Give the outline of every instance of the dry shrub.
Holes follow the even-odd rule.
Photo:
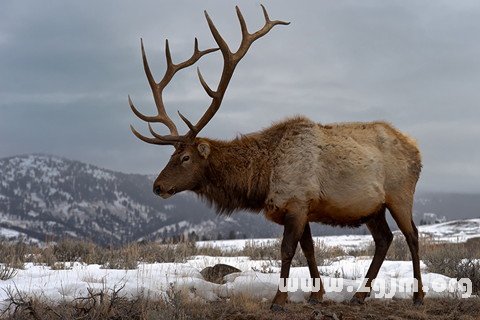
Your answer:
[[[122,269],[136,269],[138,262],[152,263],[177,262],[185,262],[189,257],[200,254],[221,256],[222,250],[210,247],[197,248],[194,242],[184,242],[167,244],[151,243],[132,243],[116,248],[113,247],[107,248],[99,246],[91,242],[71,239],[64,239],[56,243],[51,243],[41,247],[33,244],[0,242],[0,262],[10,267],[19,268],[23,268],[24,262],[32,262],[36,264],[44,264],[56,269],[63,269],[67,262],[80,262],[88,264],[97,264],[101,265],[105,268]]]
[[[406,261],[411,260],[411,254],[408,245],[404,236],[399,234],[395,234],[391,244],[387,253],[386,258],[387,260],[400,261]]]
[[[349,249],[346,253],[348,255],[356,257],[372,256],[374,255],[375,247],[373,240],[370,244],[364,247],[361,247],[353,249]]]
[[[163,244],[157,243],[151,243],[137,244],[138,248],[139,256],[139,260],[146,263],[150,263],[181,262],[185,262],[187,258],[197,254],[197,248],[195,242],[189,241],[184,242]]]
[[[328,246],[321,240],[316,240],[318,241],[314,241],[314,249],[316,264],[322,266],[329,265],[333,259],[346,255],[346,253],[341,247],[337,246],[332,247]],[[297,250],[295,257],[297,266],[307,266],[307,261],[301,250]]]
[[[10,267],[19,269],[23,269],[27,254],[28,254],[28,245],[22,242],[11,243],[2,241],[0,243],[0,263],[4,263]]]
[[[132,320],[157,319],[161,320],[206,319],[220,319],[241,320],[262,319],[266,320],[323,319],[369,319],[374,320],[397,319],[431,319],[446,320],[450,319],[469,320],[477,319],[480,311],[480,302],[478,297],[467,299],[426,299],[424,306],[413,308],[410,299],[373,299],[364,305],[360,306],[355,306],[346,302],[342,303],[325,300],[320,306],[311,306],[300,303],[287,303],[287,312],[274,313],[269,310],[270,302],[257,299],[249,295],[238,294],[233,296],[229,299],[212,302],[206,302],[192,297],[191,292],[176,290],[172,285],[163,299],[151,299],[147,296],[142,295],[127,299],[122,293],[122,288],[117,288],[113,290],[90,290],[86,296],[70,301],[55,302],[28,296],[17,291],[10,290],[7,294],[6,304],[10,304],[2,315],[2,319],[70,320],[79,319]]]
[[[426,246],[422,256],[422,261],[426,264],[428,271],[445,275],[456,279],[465,278],[469,278],[472,282],[474,295],[480,293],[480,245],[479,247],[480,238],[468,240],[467,243],[438,243],[432,242]]]
[[[411,253],[405,238],[401,233],[395,233],[392,242],[386,255],[386,260],[397,261],[407,261],[411,260]],[[364,248],[356,249],[348,251],[348,254],[356,257],[361,256],[373,256],[375,251],[375,244],[372,239],[372,242]],[[432,241],[429,238],[424,236],[419,236],[419,249],[420,255],[421,257],[423,252],[426,245]]]
[[[143,295],[131,298],[127,298],[122,292],[124,285],[110,290],[106,289],[96,290],[90,289],[85,297],[79,297],[72,301],[55,302],[28,295],[20,291],[11,289],[7,290],[6,308],[2,312],[2,319],[30,319],[43,320],[60,319],[64,320],[83,319],[113,319],[117,320],[146,319],[170,320],[177,319],[204,319],[215,318],[205,302],[193,299],[186,292],[177,290],[172,285],[167,291],[164,299],[152,300]]]
[[[281,241],[277,239],[278,240],[269,241],[265,243],[258,244],[253,241],[246,241],[243,249],[238,251],[230,252],[229,255],[237,255],[246,256],[253,260],[280,260],[281,258],[280,250],[281,246]]]
[[[17,269],[14,268],[9,266],[10,265],[0,265],[0,280],[8,280],[16,276],[17,272]]]
[[[197,247],[196,248],[196,255],[216,256],[225,256],[223,255],[229,256],[229,252],[225,252],[221,249],[217,247],[214,247],[210,245],[207,246]]]
[[[107,260],[102,263],[102,268],[107,269],[136,269],[138,265],[140,259],[140,255],[139,246],[136,244],[131,244],[124,247],[120,248],[116,250],[111,250],[107,251],[107,257],[105,257],[101,260]]]
[[[247,241],[243,249],[241,250],[227,253],[230,255],[239,255],[246,256],[253,260],[260,260],[279,261],[281,258],[281,240],[277,239],[277,240],[259,244],[252,241]],[[331,259],[346,255],[345,251],[339,247],[329,247],[322,241],[314,241],[314,251],[317,265],[327,265]],[[292,261],[292,266],[307,266],[307,261],[299,245],[298,245],[296,253]]]
[[[98,246],[91,242],[85,241],[80,241],[72,239],[64,239],[59,242],[53,246],[53,254],[57,261],[68,262],[83,262],[87,264],[97,262],[95,261],[99,259],[95,256],[98,250]]]
[[[404,236],[400,234],[396,234],[393,239],[385,258],[386,260],[403,261],[410,260],[411,256],[409,248],[407,244]],[[363,248],[351,250],[347,254],[358,257],[359,256],[373,256],[375,252],[375,244],[372,239],[372,242],[367,246]]]

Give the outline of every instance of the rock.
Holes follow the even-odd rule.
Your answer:
[[[207,267],[205,268],[200,272],[204,279],[205,280],[213,283],[222,284],[224,283],[223,279],[226,275],[237,272],[241,272],[242,271],[232,266],[224,264],[218,264],[212,267]]]

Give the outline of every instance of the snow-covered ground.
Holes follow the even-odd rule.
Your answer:
[[[7,305],[8,291],[26,293],[51,301],[70,301],[76,298],[87,296],[89,290],[110,292],[123,287],[119,294],[130,298],[142,294],[154,298],[165,297],[167,290],[171,290],[172,286],[177,290],[184,290],[194,298],[213,301],[239,294],[247,294],[253,297],[271,300],[276,292],[279,281],[279,267],[268,261],[253,261],[246,257],[220,257],[196,256],[184,263],[170,263],[140,264],[136,270],[122,270],[102,269],[100,265],[85,265],[78,263],[73,263],[68,270],[52,270],[48,267],[28,264],[12,279],[0,282],[0,308]],[[350,299],[355,289],[359,286],[371,260],[351,257],[346,257],[326,266],[319,266],[327,291],[325,299],[336,301],[342,301]],[[385,261],[377,279],[386,283],[386,298],[411,298],[413,289],[408,285],[405,292],[396,292],[389,296],[392,286],[398,287],[402,280],[412,278],[412,264],[408,261]],[[447,277],[438,274],[423,273],[424,284],[430,292],[428,296],[459,296],[463,291]],[[218,263],[225,263],[239,268],[242,272],[226,275],[226,284],[216,284],[205,281],[199,272],[204,268]],[[296,302],[304,302],[310,294],[298,288],[289,293],[289,300]],[[291,279],[309,278],[308,267],[297,267],[291,269]],[[432,288],[436,288],[440,285],[449,286],[442,293],[432,292]]]
[[[0,282],[0,308],[7,305],[8,292],[20,292],[54,301],[69,300],[87,296],[88,290],[110,291],[122,288],[120,294],[131,298],[141,293],[155,299],[164,295],[173,287],[179,290],[183,289],[194,298],[211,301],[239,294],[247,294],[257,298],[272,300],[279,283],[279,266],[277,261],[251,260],[247,257],[221,257],[195,256],[184,263],[166,263],[140,264],[136,270],[122,270],[102,269],[100,265],[86,265],[79,263],[72,263],[67,270],[53,270],[49,267],[29,263],[11,279]],[[371,261],[371,257],[356,257],[346,256],[333,260],[326,266],[318,266],[327,290],[325,300],[342,301],[350,299],[354,292],[360,285]],[[375,283],[382,298],[408,298],[412,296],[411,282],[404,287],[401,285],[412,280],[412,263],[408,261],[385,261]],[[423,232],[443,241],[464,241],[475,236],[480,236],[480,219],[457,221],[418,228]],[[464,291],[464,287],[459,285],[455,280],[442,275],[427,272],[422,264],[423,284],[429,296],[460,296]],[[242,272],[226,275],[224,284],[216,284],[205,281],[200,273],[203,268],[222,263],[237,267]],[[316,238],[326,245],[334,245],[354,247],[369,244],[370,236],[335,236]],[[227,240],[219,242],[202,242],[198,245],[214,245],[226,250],[242,248],[247,241],[252,241],[256,244],[276,243],[277,239],[257,239],[253,240]],[[289,292],[289,300],[296,302],[305,301],[309,294],[299,287]],[[309,273],[306,267],[291,268],[290,277],[295,280],[309,278]],[[391,290],[400,286],[406,290]],[[385,290],[382,296],[382,284]]]

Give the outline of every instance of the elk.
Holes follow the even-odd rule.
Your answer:
[[[365,287],[371,290],[372,282],[378,273],[393,237],[386,219],[387,208],[405,237],[411,252],[414,274],[418,287],[413,296],[414,305],[423,304],[423,296],[418,249],[418,231],[412,219],[412,207],[415,188],[421,169],[421,156],[415,141],[385,122],[321,124],[299,116],[280,121],[265,129],[226,141],[196,137],[218,111],[237,64],[244,56],[254,41],[265,35],[275,26],[290,23],[271,19],[262,5],[265,22],[264,27],[251,34],[238,7],[236,11],[241,28],[242,40],[236,52],[232,52],[205,11],[206,20],[218,48],[200,50],[196,39],[192,57],[180,63],[173,63],[167,39],[165,49],[167,66],[163,78],[157,84],[150,70],[142,41],[141,48],[144,69],[152,91],[158,114],[154,116],[147,116],[139,112],[129,97],[129,104],[135,115],[147,122],[152,137],[143,136],[131,126],[132,133],[144,142],[159,145],[172,145],[176,150],[153,184],[153,192],[165,199],[184,190],[192,191],[214,206],[220,214],[228,214],[240,209],[263,213],[266,218],[284,227],[281,249],[281,281],[286,281],[298,243],[306,257],[311,278],[320,283],[320,290],[311,292],[309,303],[321,303],[325,291],[321,282],[314,254],[314,246],[309,223],[316,222],[332,225],[355,227],[365,223],[372,235],[375,243],[374,256],[366,275]],[[175,124],[166,112],[162,96],[163,91],[178,71],[194,64],[205,55],[218,50],[222,53],[223,68],[217,89],[210,88],[197,68],[199,81],[212,102],[197,123],[193,124],[179,112],[180,117],[190,130],[186,134],[180,135]],[[274,311],[283,310],[288,294],[278,289],[271,306]],[[163,136],[152,129],[151,123],[162,123],[171,133]],[[352,303],[363,303],[369,292],[357,291],[352,298]]]

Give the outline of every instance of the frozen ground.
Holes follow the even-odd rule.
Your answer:
[[[120,293],[130,298],[142,293],[152,298],[164,296],[169,289],[185,289],[193,299],[202,299],[210,301],[229,297],[239,294],[246,294],[259,298],[271,300],[276,291],[279,281],[279,269],[277,261],[258,260],[253,261],[246,257],[221,257],[195,256],[184,263],[170,263],[140,264],[136,270],[122,270],[102,269],[100,265],[87,265],[72,262],[67,270],[54,270],[46,266],[28,264],[11,279],[0,282],[0,303],[5,307],[7,303],[8,292],[20,292],[54,301],[69,300],[86,296],[88,290],[101,291],[110,291],[122,288]],[[353,257],[347,256],[336,259],[327,266],[319,266],[327,291],[324,298],[335,301],[349,300],[354,291],[361,283],[371,261],[368,257]],[[408,298],[412,296],[411,283],[406,285],[404,290],[397,290],[393,294],[391,288],[399,288],[404,281],[412,279],[412,265],[410,261],[385,261],[377,279],[379,298]],[[480,235],[480,219],[457,221],[419,228],[422,233],[427,233],[443,241],[465,241],[469,238]],[[448,297],[461,295],[464,291],[464,287],[457,284],[451,279],[442,275],[428,273],[422,265],[424,285],[430,297],[437,296]],[[216,284],[204,281],[200,273],[203,268],[223,262],[238,268],[242,272],[231,274],[225,277],[226,284]],[[370,242],[370,236],[338,236],[320,238],[327,245],[362,246]],[[220,242],[200,243],[200,245],[214,245],[225,249],[240,248],[245,245],[245,240],[230,240]],[[309,278],[308,267],[298,267],[291,270],[291,277],[295,280]],[[309,293],[298,288],[289,293],[290,300],[300,302],[308,298]],[[257,239],[252,241],[257,244],[277,241],[273,239]],[[380,285],[385,285],[383,294]]]
[[[268,261],[253,261],[246,257],[220,257],[196,256],[184,263],[140,264],[136,270],[121,270],[103,269],[98,265],[85,265],[73,262],[68,270],[52,270],[48,267],[29,264],[12,279],[0,282],[0,299],[6,308],[7,291],[26,293],[52,301],[72,300],[76,298],[87,296],[87,289],[110,291],[123,287],[120,294],[129,297],[134,297],[140,293],[153,298],[163,297],[170,288],[184,289],[194,298],[212,301],[238,294],[247,294],[253,297],[271,300],[276,291],[279,279],[279,268]],[[370,259],[346,257],[321,268],[322,278],[327,288],[337,287],[327,291],[325,298],[334,301],[348,300],[359,285],[370,263]],[[386,282],[386,294],[379,298],[408,298],[412,296],[412,289],[408,284],[405,292],[399,292],[389,295],[392,287],[400,284],[403,279],[410,279],[412,275],[411,262],[385,261],[378,278]],[[462,291],[460,287],[450,282],[450,278],[438,274],[423,273],[424,284],[430,292],[428,296],[459,296]],[[208,282],[203,279],[199,270],[218,263],[225,263],[239,268],[242,272],[231,274],[225,277],[226,283],[221,285]],[[310,294],[298,288],[289,294],[289,300],[302,303]],[[309,278],[308,267],[298,267],[291,270],[291,278]],[[436,288],[440,285],[449,286],[439,293],[431,292],[432,288]]]

